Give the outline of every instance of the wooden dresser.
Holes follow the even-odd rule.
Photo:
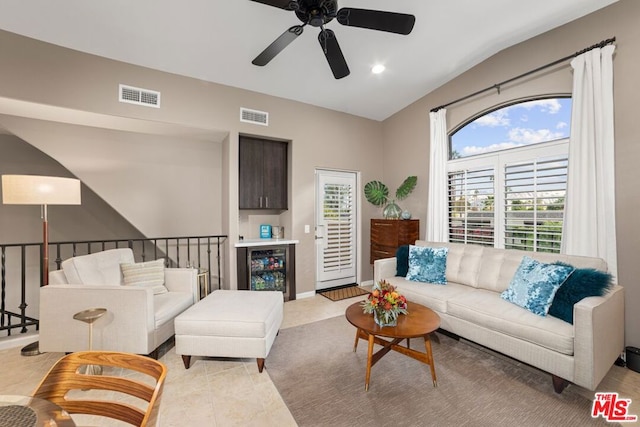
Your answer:
[[[393,257],[396,255],[396,251],[398,247],[406,244],[414,244],[419,237],[419,219],[407,220],[370,219],[371,231],[371,242],[370,263],[372,264],[377,259]]]

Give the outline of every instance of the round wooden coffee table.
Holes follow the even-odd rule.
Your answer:
[[[391,350],[393,350],[429,365],[434,387],[438,386],[435,370],[430,338],[430,333],[434,332],[440,325],[440,319],[437,313],[426,307],[416,303],[408,302],[408,314],[399,316],[396,326],[381,327],[374,322],[373,314],[364,313],[360,302],[353,304],[347,308],[345,315],[348,321],[357,328],[354,346],[355,353],[360,338],[368,341],[368,351],[365,384],[365,391],[368,391],[371,372],[371,367],[386,354]],[[425,340],[425,353],[409,348],[409,339],[421,337]],[[374,344],[378,344],[384,347],[374,353]],[[399,343],[404,339],[408,340],[406,347],[400,346]],[[391,338],[387,340],[380,337]]]

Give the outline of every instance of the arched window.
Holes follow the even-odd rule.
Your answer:
[[[530,100],[500,107],[473,119],[453,131],[450,137],[450,150],[448,166],[449,235],[450,242],[472,243],[503,248],[550,252],[560,252],[568,157],[568,144],[571,115],[571,98],[556,97]]]

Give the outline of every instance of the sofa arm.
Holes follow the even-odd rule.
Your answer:
[[[191,268],[165,268],[165,287],[171,292],[183,292],[190,293],[193,297],[194,303],[197,302],[198,296],[198,292],[197,269]]]
[[[149,349],[155,326],[153,293],[151,289],[138,287],[70,285],[49,285],[40,288],[40,307],[39,332],[40,350],[47,352],[71,352],[89,349],[89,327],[87,323],[73,319],[74,314],[90,308],[106,308],[107,312],[93,324],[93,349],[123,351],[147,355],[153,348]]]
[[[585,298],[574,305],[574,330],[575,334],[574,349],[575,364],[574,383],[594,391],[624,349],[624,288],[617,285],[603,297],[591,297]]]
[[[380,259],[374,261],[374,283],[378,282],[384,279],[396,276],[396,257]]]
[[[63,270],[54,270],[49,273],[49,284],[52,285],[64,284],[68,284],[68,282]]]

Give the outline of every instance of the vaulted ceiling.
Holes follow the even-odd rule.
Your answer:
[[[9,31],[77,50],[155,69],[307,103],[376,120],[383,120],[446,82],[499,51],[613,3],[618,0],[410,0],[396,1],[372,0],[340,0],[337,6],[390,11],[416,15],[415,27],[408,36],[341,25],[335,18],[325,26],[334,31],[351,72],[349,76],[338,80],[334,79],[317,38],[319,30],[307,24],[303,33],[263,68],[250,62],[288,28],[301,23],[293,12],[249,0],[120,0],[98,1],[76,0],[25,0],[2,3],[0,17],[0,28]],[[373,75],[370,68],[379,62],[387,68],[382,74]],[[585,40],[586,45],[599,40]]]

